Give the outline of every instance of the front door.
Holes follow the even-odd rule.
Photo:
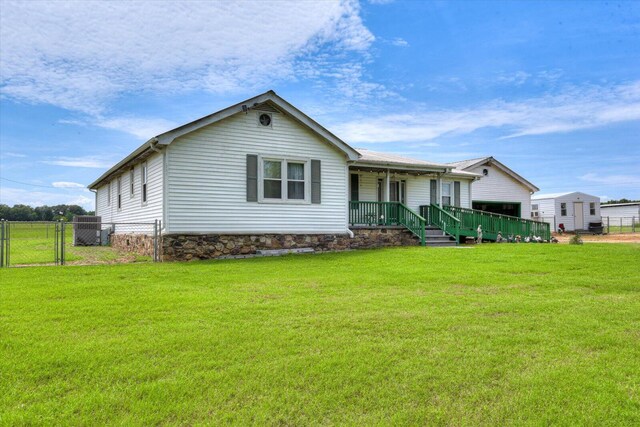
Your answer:
[[[574,218],[575,224],[574,229],[576,230],[580,230],[584,229],[584,218],[583,203],[581,202],[575,202],[574,205]]]

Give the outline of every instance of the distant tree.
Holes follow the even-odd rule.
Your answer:
[[[624,198],[617,200],[611,200],[602,203],[603,205],[610,204],[627,203],[640,202],[640,200],[631,200]]]
[[[9,218],[11,209],[8,205],[4,204],[0,204],[0,220],[8,220]]]
[[[8,219],[14,221],[32,221],[37,219],[36,215],[33,208],[31,206],[25,205],[19,204],[21,205],[15,205],[11,208]]]
[[[59,220],[72,221],[73,217],[77,215],[87,215],[87,212],[80,205],[71,205],[39,206],[34,208],[30,206],[21,204],[10,207],[4,204],[0,204],[0,219],[15,221],[55,221]]]

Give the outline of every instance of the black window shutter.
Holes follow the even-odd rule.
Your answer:
[[[430,180],[430,203],[434,205],[438,204],[437,191],[437,181],[435,180]]]
[[[311,203],[317,204],[321,203],[321,160],[311,160]]]
[[[257,202],[258,198],[258,156],[248,154],[246,160],[246,200],[249,202]]]
[[[461,189],[461,185],[459,181],[454,181],[454,206],[459,207],[461,207],[461,197],[460,193]]]
[[[357,174],[351,174],[350,177],[350,184],[351,188],[350,201],[359,201],[359,175]]]

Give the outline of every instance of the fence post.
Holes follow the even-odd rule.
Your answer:
[[[635,220],[635,216],[633,216],[632,219],[632,233],[635,233],[635,226],[636,222]]]
[[[60,255],[61,261],[61,265],[65,265],[65,236],[66,232],[65,228],[65,222],[61,220],[61,242],[60,251],[61,257]]]
[[[54,224],[54,235],[53,233],[54,239],[54,262],[56,266],[59,264],[59,256],[58,239],[58,235],[57,224]]]
[[[610,234],[610,218],[611,217],[607,216],[607,234]]]
[[[156,262],[158,261],[158,222],[157,218],[154,222],[154,236],[153,257],[153,261]]]
[[[5,236],[5,221],[1,219],[0,224],[0,268],[4,267],[4,258]]]

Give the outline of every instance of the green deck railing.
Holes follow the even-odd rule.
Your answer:
[[[459,243],[460,233],[460,220],[450,213],[441,208],[437,205],[424,205],[420,206],[420,214],[425,217],[427,223],[439,227],[444,232],[454,238],[457,244]]]
[[[476,230],[478,225],[482,225],[483,235],[494,241],[499,231],[505,239],[509,235],[534,236],[538,236],[547,241],[551,239],[550,225],[545,222],[540,222],[513,216],[503,215],[471,209],[451,206],[445,206],[443,209],[455,216],[461,221],[461,230]]]
[[[424,246],[426,244],[425,233],[426,220],[421,216],[400,202],[379,202],[357,201],[349,201],[349,223],[353,226],[404,226],[420,239],[420,243]]]
[[[519,235],[523,237],[530,236],[538,236],[547,241],[551,239],[550,224],[536,221],[471,209],[451,206],[445,206],[441,209],[459,220],[459,235],[464,236],[477,237],[477,229],[478,225],[482,226],[483,234],[483,238],[489,240],[496,240],[498,234],[500,231],[505,239],[509,235]],[[424,205],[420,207],[420,211],[426,219],[428,224],[439,226],[430,216],[433,211],[432,205]],[[440,220],[439,216],[436,220]]]

